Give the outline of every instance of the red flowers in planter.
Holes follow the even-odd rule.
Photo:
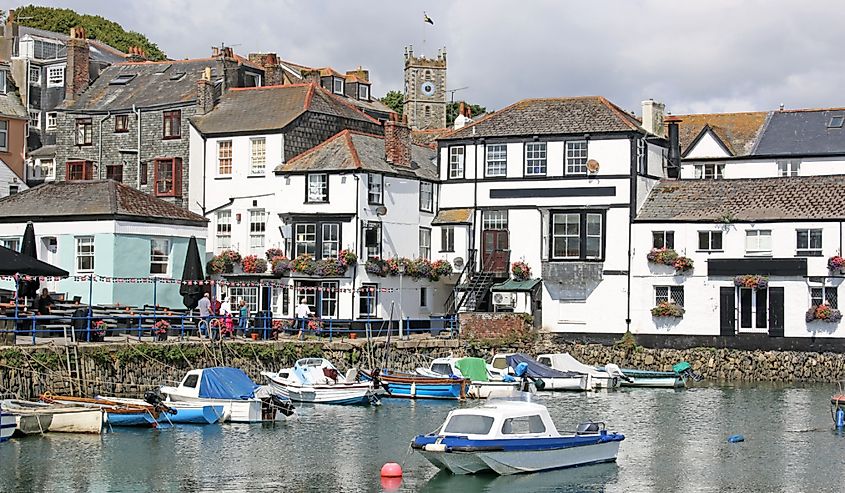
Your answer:
[[[806,312],[805,319],[808,323],[814,320],[821,320],[830,323],[837,323],[842,319],[842,315],[840,311],[831,307],[827,303],[813,306]]]
[[[661,302],[655,307],[651,309],[651,314],[655,317],[669,317],[682,318],[685,312],[685,309],[676,303],[666,301]]]
[[[828,270],[834,271],[842,269],[845,264],[845,258],[838,255],[828,258]]]
[[[755,289],[763,289],[767,288],[768,284],[768,278],[764,276],[758,275],[741,275],[735,277],[734,282],[735,286],[748,288]]]
[[[674,268],[677,273],[683,273],[693,269],[694,261],[690,258],[684,256],[680,256],[674,249],[662,247],[664,248],[652,248],[650,252],[647,255],[647,260],[651,263],[670,266]]]
[[[263,273],[267,271],[268,264],[266,260],[255,255],[250,255],[242,259],[242,268],[244,273]]]
[[[531,278],[531,269],[528,264],[522,261],[518,261],[513,263],[512,262],[511,271],[514,280],[519,281],[523,281],[527,280]]]

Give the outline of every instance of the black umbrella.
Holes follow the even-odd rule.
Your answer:
[[[200,281],[204,280],[203,265],[201,260],[196,238],[192,236],[189,241],[182,276],[182,281]],[[195,283],[183,283],[180,288],[180,293],[183,297],[183,303],[190,311],[197,307],[199,301],[207,290],[206,286]]]
[[[36,242],[33,223],[28,221],[26,227],[21,246],[21,254],[37,260],[37,255]],[[37,278],[32,280],[24,280],[19,283],[18,292],[18,297],[30,298],[34,298],[38,296],[38,290],[40,286],[40,282]]]
[[[45,276],[66,277],[70,274],[67,271],[4,247],[0,246],[0,275],[12,275],[17,274],[33,276]]]

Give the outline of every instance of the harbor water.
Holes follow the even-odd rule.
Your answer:
[[[686,390],[634,389],[586,394],[542,393],[537,401],[547,406],[560,431],[574,429],[578,422],[589,420],[606,421],[609,429],[626,434],[617,463],[527,475],[499,477],[493,475],[457,476],[439,472],[417,454],[409,454],[409,443],[415,434],[435,431],[449,411],[457,406],[475,406],[479,403],[387,400],[379,408],[299,405],[297,417],[274,425],[229,424],[206,426],[182,426],[166,429],[121,429],[98,436],[54,434],[15,439],[0,445],[0,491],[111,492],[162,491],[194,492],[229,491],[283,491],[370,492],[383,490],[378,470],[388,460],[404,464],[405,475],[398,491],[509,492],[555,491],[590,492],[759,492],[832,492],[845,490],[845,435],[835,432],[829,411],[830,385],[778,386],[768,384],[702,385]],[[746,441],[728,444],[728,436],[741,433]]]

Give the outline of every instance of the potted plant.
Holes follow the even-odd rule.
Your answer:
[[[338,253],[338,258],[344,266],[348,267],[353,265],[357,263],[357,255],[352,251],[347,249],[343,249]]]
[[[832,308],[829,304],[825,303],[820,305],[815,305],[809,308],[805,315],[805,319],[807,322],[811,322],[815,320],[820,320],[829,323],[838,323],[843,318],[841,313],[838,309]]]
[[[270,248],[266,250],[265,254],[266,260],[271,261],[275,258],[280,257],[284,257],[284,252],[282,249],[278,248]]]
[[[290,272],[291,268],[291,261],[283,256],[278,256],[271,259],[271,269],[273,274],[279,277],[283,276]]]
[[[514,280],[519,281],[523,281],[527,280],[531,278],[531,270],[527,263],[523,261],[517,261],[512,264],[511,268],[511,272]]]
[[[672,266],[675,261],[678,257],[677,253],[674,249],[664,247],[660,248],[652,248],[647,255],[647,260],[651,263]]]
[[[735,277],[734,282],[735,286],[748,288],[755,289],[765,289],[768,285],[768,278],[764,276],[758,275],[740,275]]]
[[[234,272],[235,265],[241,263],[242,259],[241,255],[237,252],[233,250],[224,250],[213,257],[209,262],[207,266],[207,272],[210,274],[229,274]]]
[[[94,321],[93,329],[95,329],[91,335],[91,342],[103,342],[108,327],[105,321],[101,320]]]
[[[158,320],[153,326],[154,339],[157,341],[166,341],[168,337],[168,332],[171,328],[171,324],[166,320]]]
[[[677,273],[684,273],[693,269],[694,261],[687,257],[683,256],[679,256],[673,261],[672,265]]]
[[[268,263],[264,258],[260,258],[255,255],[250,255],[243,258],[242,263],[242,269],[244,273],[262,273],[266,272]]]
[[[845,258],[839,255],[828,258],[828,269],[831,271],[841,271],[845,265]]]
[[[670,301],[665,301],[658,303],[659,304],[650,310],[653,317],[665,317],[682,318],[685,312],[683,307]]]

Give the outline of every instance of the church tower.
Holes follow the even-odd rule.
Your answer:
[[[424,56],[416,57],[413,52],[413,45],[405,48],[404,91],[403,114],[407,119],[409,126],[413,129],[417,130],[438,129],[446,127],[446,49],[439,50],[436,58],[429,59]]]

